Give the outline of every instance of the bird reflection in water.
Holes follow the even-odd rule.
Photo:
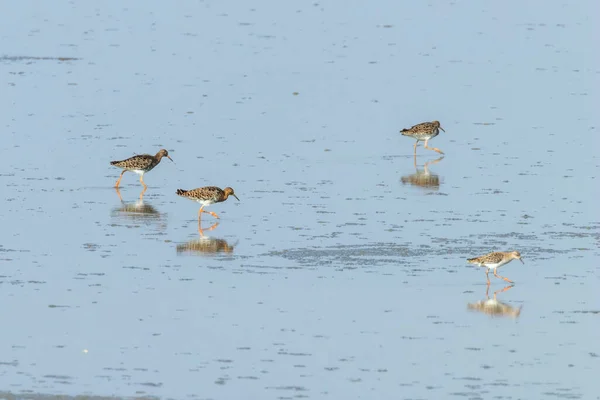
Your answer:
[[[424,165],[423,170],[418,170],[416,156],[415,154],[414,161],[414,165],[416,172],[412,174],[405,175],[401,177],[401,182],[404,184],[408,184],[419,187],[434,190],[438,190],[440,185],[440,179],[438,175],[429,171],[429,165],[435,164],[441,161],[445,157],[441,157],[435,160],[427,162]]]
[[[143,201],[144,192],[147,191],[145,187],[139,195],[139,199],[135,202],[126,202],[124,201],[118,188],[115,190],[122,204],[112,210],[112,215],[118,217],[136,220],[161,220],[165,218],[155,207]]]
[[[494,292],[493,299],[490,299],[489,294],[489,284],[486,289],[486,300],[479,301],[474,303],[469,303],[466,307],[470,310],[480,312],[495,317],[503,317],[518,318],[521,312],[522,306],[516,308],[510,305],[497,300],[497,294],[507,291],[515,285],[509,285],[501,289]]]
[[[220,253],[229,254],[233,253],[235,245],[230,245],[225,239],[210,237],[205,235],[204,232],[212,231],[220,224],[216,221],[213,225],[203,230],[199,224],[198,230],[200,235],[200,239],[195,239],[183,244],[177,245],[176,249],[177,253],[185,253],[208,256],[216,255]]]
[[[147,189],[147,187],[144,187],[140,193],[139,198],[139,202],[143,202],[143,198],[145,193]],[[115,187],[115,190],[119,198],[122,203],[125,203],[122,197],[119,187]]]

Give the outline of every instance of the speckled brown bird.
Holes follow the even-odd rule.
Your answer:
[[[402,135],[411,137],[417,140],[414,145],[414,152],[416,155],[416,149],[419,141],[424,141],[424,148],[435,151],[441,154],[444,154],[440,149],[433,147],[434,148],[428,147],[428,140],[429,140],[435,137],[439,134],[439,129],[445,132],[445,131],[441,126],[439,121],[434,121],[430,122],[426,122],[415,125],[408,129],[403,129],[400,131]]]
[[[219,218],[216,213],[208,211],[204,211],[204,207],[209,206],[209,205],[227,200],[230,195],[234,197],[240,202],[239,198],[235,195],[234,191],[231,187],[227,187],[224,189],[212,186],[205,187],[189,190],[177,189],[176,194],[183,197],[196,201],[202,205],[198,212],[198,217],[200,218],[203,212],[210,214],[215,218]]]
[[[126,171],[131,171],[140,175],[140,181],[146,190],[147,187],[143,180],[144,174],[148,172],[158,165],[163,157],[166,157],[172,161],[173,161],[169,155],[167,149],[162,149],[154,156],[148,154],[136,155],[127,159],[119,161],[113,161],[109,163],[123,170],[115,186],[117,189],[123,176]]]
[[[512,251],[510,252],[492,252],[486,255],[469,259],[467,259],[468,263],[486,267],[486,275],[488,284],[490,283],[489,276],[489,271],[493,269],[493,274],[498,278],[500,278],[510,283],[515,283],[508,279],[497,274],[496,269],[510,262],[514,259],[518,259],[524,264],[520,254],[518,251]]]

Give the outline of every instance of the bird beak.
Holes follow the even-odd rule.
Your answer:
[[[173,162],[173,159],[169,156],[167,154],[167,158]]]
[[[240,201],[238,197],[234,194],[232,192],[232,196],[234,197],[239,201]]]
[[[524,263],[525,262],[521,259],[523,258],[519,258],[519,259],[522,263],[523,265]]]
[[[444,132],[446,131],[440,126],[439,128]]]

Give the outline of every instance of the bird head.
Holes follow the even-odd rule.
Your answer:
[[[438,121],[432,121],[432,123],[435,127],[440,129],[445,132],[445,131],[441,126],[440,122]]]
[[[239,201],[240,201],[238,197],[235,195],[234,190],[230,187],[226,187],[224,190],[225,196],[228,197],[230,195],[234,197]]]

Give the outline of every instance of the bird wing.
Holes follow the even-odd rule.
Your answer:
[[[430,122],[425,122],[413,126],[412,128],[411,126],[411,130],[428,130],[432,129],[434,125]]]
[[[432,129],[433,125],[431,122],[425,122],[412,126],[413,127],[406,129],[404,129],[400,132],[408,132],[406,131],[416,132],[424,130],[428,130]]]
[[[128,159],[127,161],[130,161],[130,165],[133,167],[137,168],[144,169],[150,166],[155,160],[153,156],[148,154],[143,154],[141,155],[137,155]]]
[[[485,260],[486,262],[497,263],[501,262],[503,258],[504,257],[502,253],[496,252],[492,252],[485,256]]]
[[[127,159],[118,161],[112,161],[111,164],[118,167],[128,169],[143,169],[147,167],[152,164],[154,160],[153,156],[146,154],[136,155]]]

